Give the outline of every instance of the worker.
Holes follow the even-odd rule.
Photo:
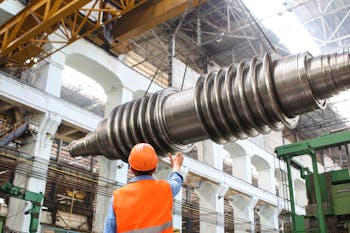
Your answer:
[[[132,148],[128,158],[131,171],[135,176],[129,184],[114,191],[108,211],[104,229],[104,233],[126,233],[130,232],[135,233],[163,233],[173,232],[172,223],[172,212],[173,198],[177,195],[181,188],[183,180],[183,176],[179,173],[183,162],[183,156],[180,151],[174,155],[168,153],[172,169],[167,181],[163,180],[155,180],[152,175],[156,170],[158,163],[158,158],[156,152],[152,146],[146,143],[139,143]]]

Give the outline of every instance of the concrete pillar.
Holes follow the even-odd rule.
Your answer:
[[[218,214],[217,219],[217,223],[216,232],[219,233],[225,233],[225,213],[224,198],[229,188],[227,185],[223,185],[221,184],[216,195],[217,195],[216,206],[216,211]]]
[[[232,199],[231,199],[230,203],[233,207],[234,215],[234,232],[237,233],[249,232],[253,232],[255,231],[254,220],[254,208],[258,200],[259,199],[255,196],[253,197],[249,197],[242,194],[234,194],[236,195],[232,195]]]
[[[27,138],[23,146],[20,149],[21,157],[28,159],[19,160],[14,179],[13,184],[24,188],[29,191],[45,193],[47,174],[52,145],[52,141],[59,125],[61,122],[61,118],[54,114],[50,113],[48,114],[43,114],[37,115],[31,118],[31,121],[38,125],[38,133],[32,136]],[[24,215],[24,212],[31,208],[31,203],[15,198],[10,198],[8,212],[6,222],[6,226],[15,231],[25,232],[29,232],[30,215]]]
[[[25,78],[29,79],[32,85],[45,92],[60,98],[61,93],[62,79],[61,79],[64,68],[65,60],[66,55],[59,51],[49,57],[50,62],[46,63],[42,63],[42,64],[35,72],[31,72],[27,73]]]
[[[200,216],[200,233],[214,232],[223,233],[224,231],[224,197],[229,187],[223,185],[217,184],[207,181],[201,181],[198,188],[195,190],[199,198]]]
[[[128,180],[128,164],[121,160],[116,160],[116,181],[122,185],[123,185],[127,184]],[[110,160],[109,162],[111,162]]]
[[[173,208],[173,225],[174,229],[180,230],[180,233],[182,232],[182,205],[181,207],[182,201],[182,187],[181,189],[177,195],[175,196]],[[161,179],[166,180],[171,172],[172,171],[171,167],[169,163],[162,160],[160,160],[158,165],[157,170],[154,174],[155,179]],[[182,166],[181,172],[180,172],[184,179],[185,179],[188,173],[188,170],[183,167]]]
[[[258,213],[260,217],[260,223],[263,227],[261,232],[277,232],[278,230],[279,225],[278,221],[279,211],[277,207],[265,204],[266,205],[261,205],[258,210]],[[266,228],[268,229],[263,229]]]
[[[246,155],[241,155],[243,156],[233,156],[232,159],[232,174],[233,176],[241,179],[251,184],[252,180],[251,161],[250,156]]]
[[[94,232],[98,233],[102,233],[104,228],[105,220],[110,202],[112,193],[115,187],[116,182],[120,185],[128,183],[127,182],[128,164],[120,160],[110,160],[102,156],[98,156],[97,158],[100,165],[99,172],[99,176],[104,179],[99,179],[99,187],[104,187],[106,192],[101,192],[110,194],[107,196],[97,194],[96,199],[96,212],[93,227]],[[107,97],[107,101],[105,111],[106,117],[114,107],[119,105],[125,102],[132,100],[133,93],[125,87],[112,87],[110,90],[106,91]]]
[[[198,160],[211,166],[215,167],[216,169],[223,170],[223,161],[224,159],[223,146],[215,143],[210,140],[206,140],[201,142],[197,143],[198,156]]]

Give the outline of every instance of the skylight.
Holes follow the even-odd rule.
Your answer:
[[[258,20],[264,27],[270,30],[280,39],[280,43],[284,45],[290,52],[290,53],[294,54],[306,51],[310,51],[314,55],[318,55],[320,51],[317,45],[313,40],[310,35],[293,12],[286,9],[286,5],[284,0],[266,0],[262,1],[250,0],[242,0],[251,12]]]

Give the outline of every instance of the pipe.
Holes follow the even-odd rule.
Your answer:
[[[195,87],[181,92],[172,88],[165,89],[154,94],[115,107],[107,118],[100,122],[96,130],[82,138],[70,144],[69,149],[72,156],[103,155],[110,159],[120,159],[127,161],[130,148],[138,142],[147,142],[153,145],[161,156],[169,151],[183,151],[191,144],[209,138],[218,144],[268,133],[272,130],[281,130],[285,127],[291,128],[295,127],[298,121],[298,115],[325,107],[325,99],[350,87],[350,55],[348,51],[344,52],[314,57],[307,53],[290,56],[274,61],[270,58],[269,54],[265,54],[263,58],[254,57],[250,62],[244,61],[202,76],[198,80]]]
[[[24,123],[26,124],[23,124],[17,128],[13,129],[13,130],[2,137],[0,139],[0,147],[6,146],[5,145],[21,136],[28,128],[28,123]]]

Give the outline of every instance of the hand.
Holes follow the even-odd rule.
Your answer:
[[[170,153],[168,153],[168,155],[172,168],[173,171],[178,171],[176,172],[180,171],[181,167],[183,163],[183,154],[180,152],[178,152],[174,155]]]

